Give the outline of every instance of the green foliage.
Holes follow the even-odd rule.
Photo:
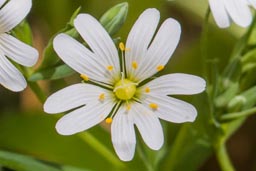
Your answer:
[[[11,169],[14,169],[18,171],[47,171],[61,171],[61,170],[54,167],[49,166],[40,162],[36,160],[31,157],[19,154],[17,154],[5,151],[0,151],[0,164],[5,166]]]
[[[99,21],[104,27],[110,35],[114,35],[120,29],[124,23],[126,19],[128,11],[128,3],[124,2],[126,3],[121,3],[117,5],[116,5],[103,14]]]

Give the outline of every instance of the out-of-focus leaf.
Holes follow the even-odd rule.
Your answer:
[[[44,50],[43,55],[43,61],[38,70],[39,71],[46,68],[56,65],[60,60],[58,56],[55,52],[53,48],[53,40],[56,35],[60,33],[64,33],[76,38],[78,35],[77,31],[73,28],[73,22],[76,17],[80,11],[81,9],[81,7],[79,7],[73,14],[71,17],[71,18],[64,29],[61,30],[55,35],[50,39],[48,44]]]
[[[78,168],[71,166],[62,166],[62,171],[93,171],[90,169],[86,169]]]
[[[125,21],[127,16],[128,10],[128,3],[126,2],[122,3],[121,3],[117,5],[116,5],[103,14],[104,15],[100,18],[100,22],[110,35],[112,35],[114,34],[121,28]]]
[[[50,79],[50,80],[54,80],[66,77],[75,73],[75,71],[70,68],[70,67],[65,64],[63,64],[56,67],[51,68],[42,70],[40,72],[36,72],[29,77],[29,81],[34,81]]]
[[[13,169],[17,171],[60,171],[62,170],[47,165],[40,162],[31,157],[25,155],[17,154],[5,151],[0,151],[0,164],[8,168]]]
[[[20,40],[26,43],[27,44],[32,45],[32,33],[31,29],[29,25],[26,21],[25,19],[23,22],[22,22],[16,27],[11,31],[11,34]]]
[[[47,68],[47,69],[52,67],[59,63],[60,62],[60,58],[58,56],[55,52],[53,46],[53,40],[55,36],[53,36],[50,41],[49,43],[45,49],[43,55],[43,61],[38,70],[39,71],[40,71]],[[64,29],[59,32],[60,33],[64,33],[71,36],[72,37],[78,37],[78,35],[77,31],[73,28],[68,29],[69,25]]]

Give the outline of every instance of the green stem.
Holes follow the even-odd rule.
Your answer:
[[[142,143],[138,140],[137,146],[136,149],[140,157],[143,161],[147,169],[147,171],[154,171],[155,170],[152,164],[152,162],[151,164],[145,154],[145,152],[142,147]]]
[[[201,42],[201,60],[203,63],[203,75],[207,82],[212,84],[212,85],[211,89],[210,86],[207,86],[207,92],[209,108],[210,108],[211,122],[217,127],[219,127],[219,123],[218,123],[214,114],[215,113],[214,100],[216,96],[218,87],[218,71],[216,63],[218,63],[214,60],[210,60],[208,57],[208,38],[209,26],[210,8],[208,7],[206,12],[202,28]],[[210,63],[210,67],[209,68],[208,63]]]
[[[124,168],[125,166],[110,150],[99,141],[92,135],[88,132],[85,132],[77,134],[80,138],[88,144],[96,151],[103,156],[107,160],[111,163],[118,168]]]
[[[255,15],[251,24],[251,25],[245,34],[238,42],[235,46],[233,52],[232,52],[230,60],[232,60],[236,58],[239,58],[243,51],[246,47],[249,39],[250,38],[252,33],[254,29],[254,27],[256,24],[256,15]]]
[[[256,113],[256,107],[240,112],[237,112],[225,114],[220,118],[223,122],[224,121],[236,119],[238,118],[252,115]]]
[[[29,85],[31,89],[37,97],[39,101],[43,104],[45,101],[47,97],[46,96],[44,92],[38,84],[39,83],[33,82],[28,82],[28,86]]]
[[[215,147],[216,155],[218,161],[220,165],[222,171],[235,171],[235,170],[232,164],[227,151],[226,148],[224,141],[221,140]]]
[[[209,24],[208,19],[209,21],[210,11],[209,6],[205,15],[205,18],[203,23],[202,30],[201,43],[200,41],[201,45],[201,59],[203,63],[203,73],[205,78],[208,78],[208,73],[206,63],[207,65],[208,55],[208,33],[209,27],[208,29]]]

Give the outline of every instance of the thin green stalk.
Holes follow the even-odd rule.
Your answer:
[[[224,141],[221,140],[215,147],[216,155],[218,161],[220,165],[222,171],[235,171],[235,169],[232,164],[227,151],[226,148]]]
[[[207,86],[208,103],[210,108],[211,120],[213,124],[217,127],[219,127],[219,124],[215,118],[214,112],[215,114],[214,100],[216,96],[217,92],[218,84],[218,70],[216,65],[216,61],[212,60],[210,61],[210,59],[208,57],[208,38],[209,26],[210,8],[208,7],[206,12],[202,28],[201,43],[201,60],[203,63],[203,74],[204,78],[208,81],[206,82],[209,83],[211,82],[212,86]],[[210,63],[210,67],[208,67],[208,64]]]
[[[256,107],[240,112],[237,112],[225,114],[220,118],[222,121],[232,120],[234,119],[238,119],[238,118],[252,115],[256,113]]]
[[[203,74],[205,78],[208,78],[207,64],[206,66],[208,59],[208,37],[209,25],[209,21],[210,11],[209,6],[205,15],[205,17],[202,28],[201,43],[200,41],[201,45],[201,60],[203,63]]]
[[[145,152],[142,147],[142,143],[138,140],[137,146],[136,149],[140,157],[143,161],[147,169],[147,171],[154,171],[155,170],[152,164],[152,162],[151,164],[145,154]]]
[[[124,168],[125,166],[111,151],[98,140],[92,135],[88,132],[85,132],[77,134],[80,138],[88,144],[96,151],[100,154],[107,160],[111,163],[118,168]]]
[[[233,52],[232,52],[230,60],[232,60],[236,58],[239,58],[243,51],[246,47],[249,39],[250,38],[253,31],[254,27],[256,24],[256,15],[255,15],[251,24],[251,25],[247,31],[244,35],[238,42],[235,46]]]
[[[28,86],[29,85],[31,89],[37,97],[39,101],[43,104],[45,101],[47,97],[46,96],[44,92],[41,88],[37,82],[28,82]]]

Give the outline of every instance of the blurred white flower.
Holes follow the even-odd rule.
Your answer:
[[[231,20],[235,22],[238,26],[245,27],[249,26],[252,20],[252,15],[250,10],[250,6],[252,6],[256,9],[256,0],[209,0],[210,9],[211,9],[214,18],[217,24],[220,28],[226,28],[230,26]]]
[[[98,21],[88,14],[80,14],[74,21],[74,26],[89,46],[90,50],[77,41],[66,34],[60,34],[55,37],[54,42],[54,49],[64,62],[81,74],[81,77],[88,83],[81,83],[70,86],[59,91],[49,97],[44,105],[44,111],[53,114],[73,110],[58,121],[56,127],[59,134],[66,135],[71,135],[85,130],[99,123],[104,120],[108,123],[112,123],[111,130],[112,141],[116,152],[120,159],[127,161],[131,160],[134,155],[136,141],[134,125],[137,127],[144,141],[151,149],[157,150],[163,145],[163,131],[160,123],[159,118],[175,123],[190,122],[194,121],[197,114],[196,109],[191,105],[187,103],[168,96],[168,95],[191,94],[196,94],[205,90],[205,81],[200,77],[184,74],[171,74],[159,77],[150,82],[146,80],[163,69],[173,53],[179,41],[181,31],[180,24],[175,20],[171,18],[165,20],[155,35],[159,21],[160,15],[156,9],[148,9],[143,12],[134,25],[129,34],[125,47],[123,43],[119,44],[121,57],[119,58],[117,49],[111,38]]]
[[[26,16],[29,12],[32,5],[31,0],[12,0],[8,1],[4,0],[0,0],[0,8],[1,6],[0,13],[0,84],[9,89],[13,91],[21,91],[25,88],[27,84],[25,79],[18,69],[16,69],[12,63],[7,59],[7,57],[16,62],[22,65],[27,66],[31,66],[35,64],[38,58],[38,54],[37,50],[25,44],[9,34],[7,33],[21,22]]]

